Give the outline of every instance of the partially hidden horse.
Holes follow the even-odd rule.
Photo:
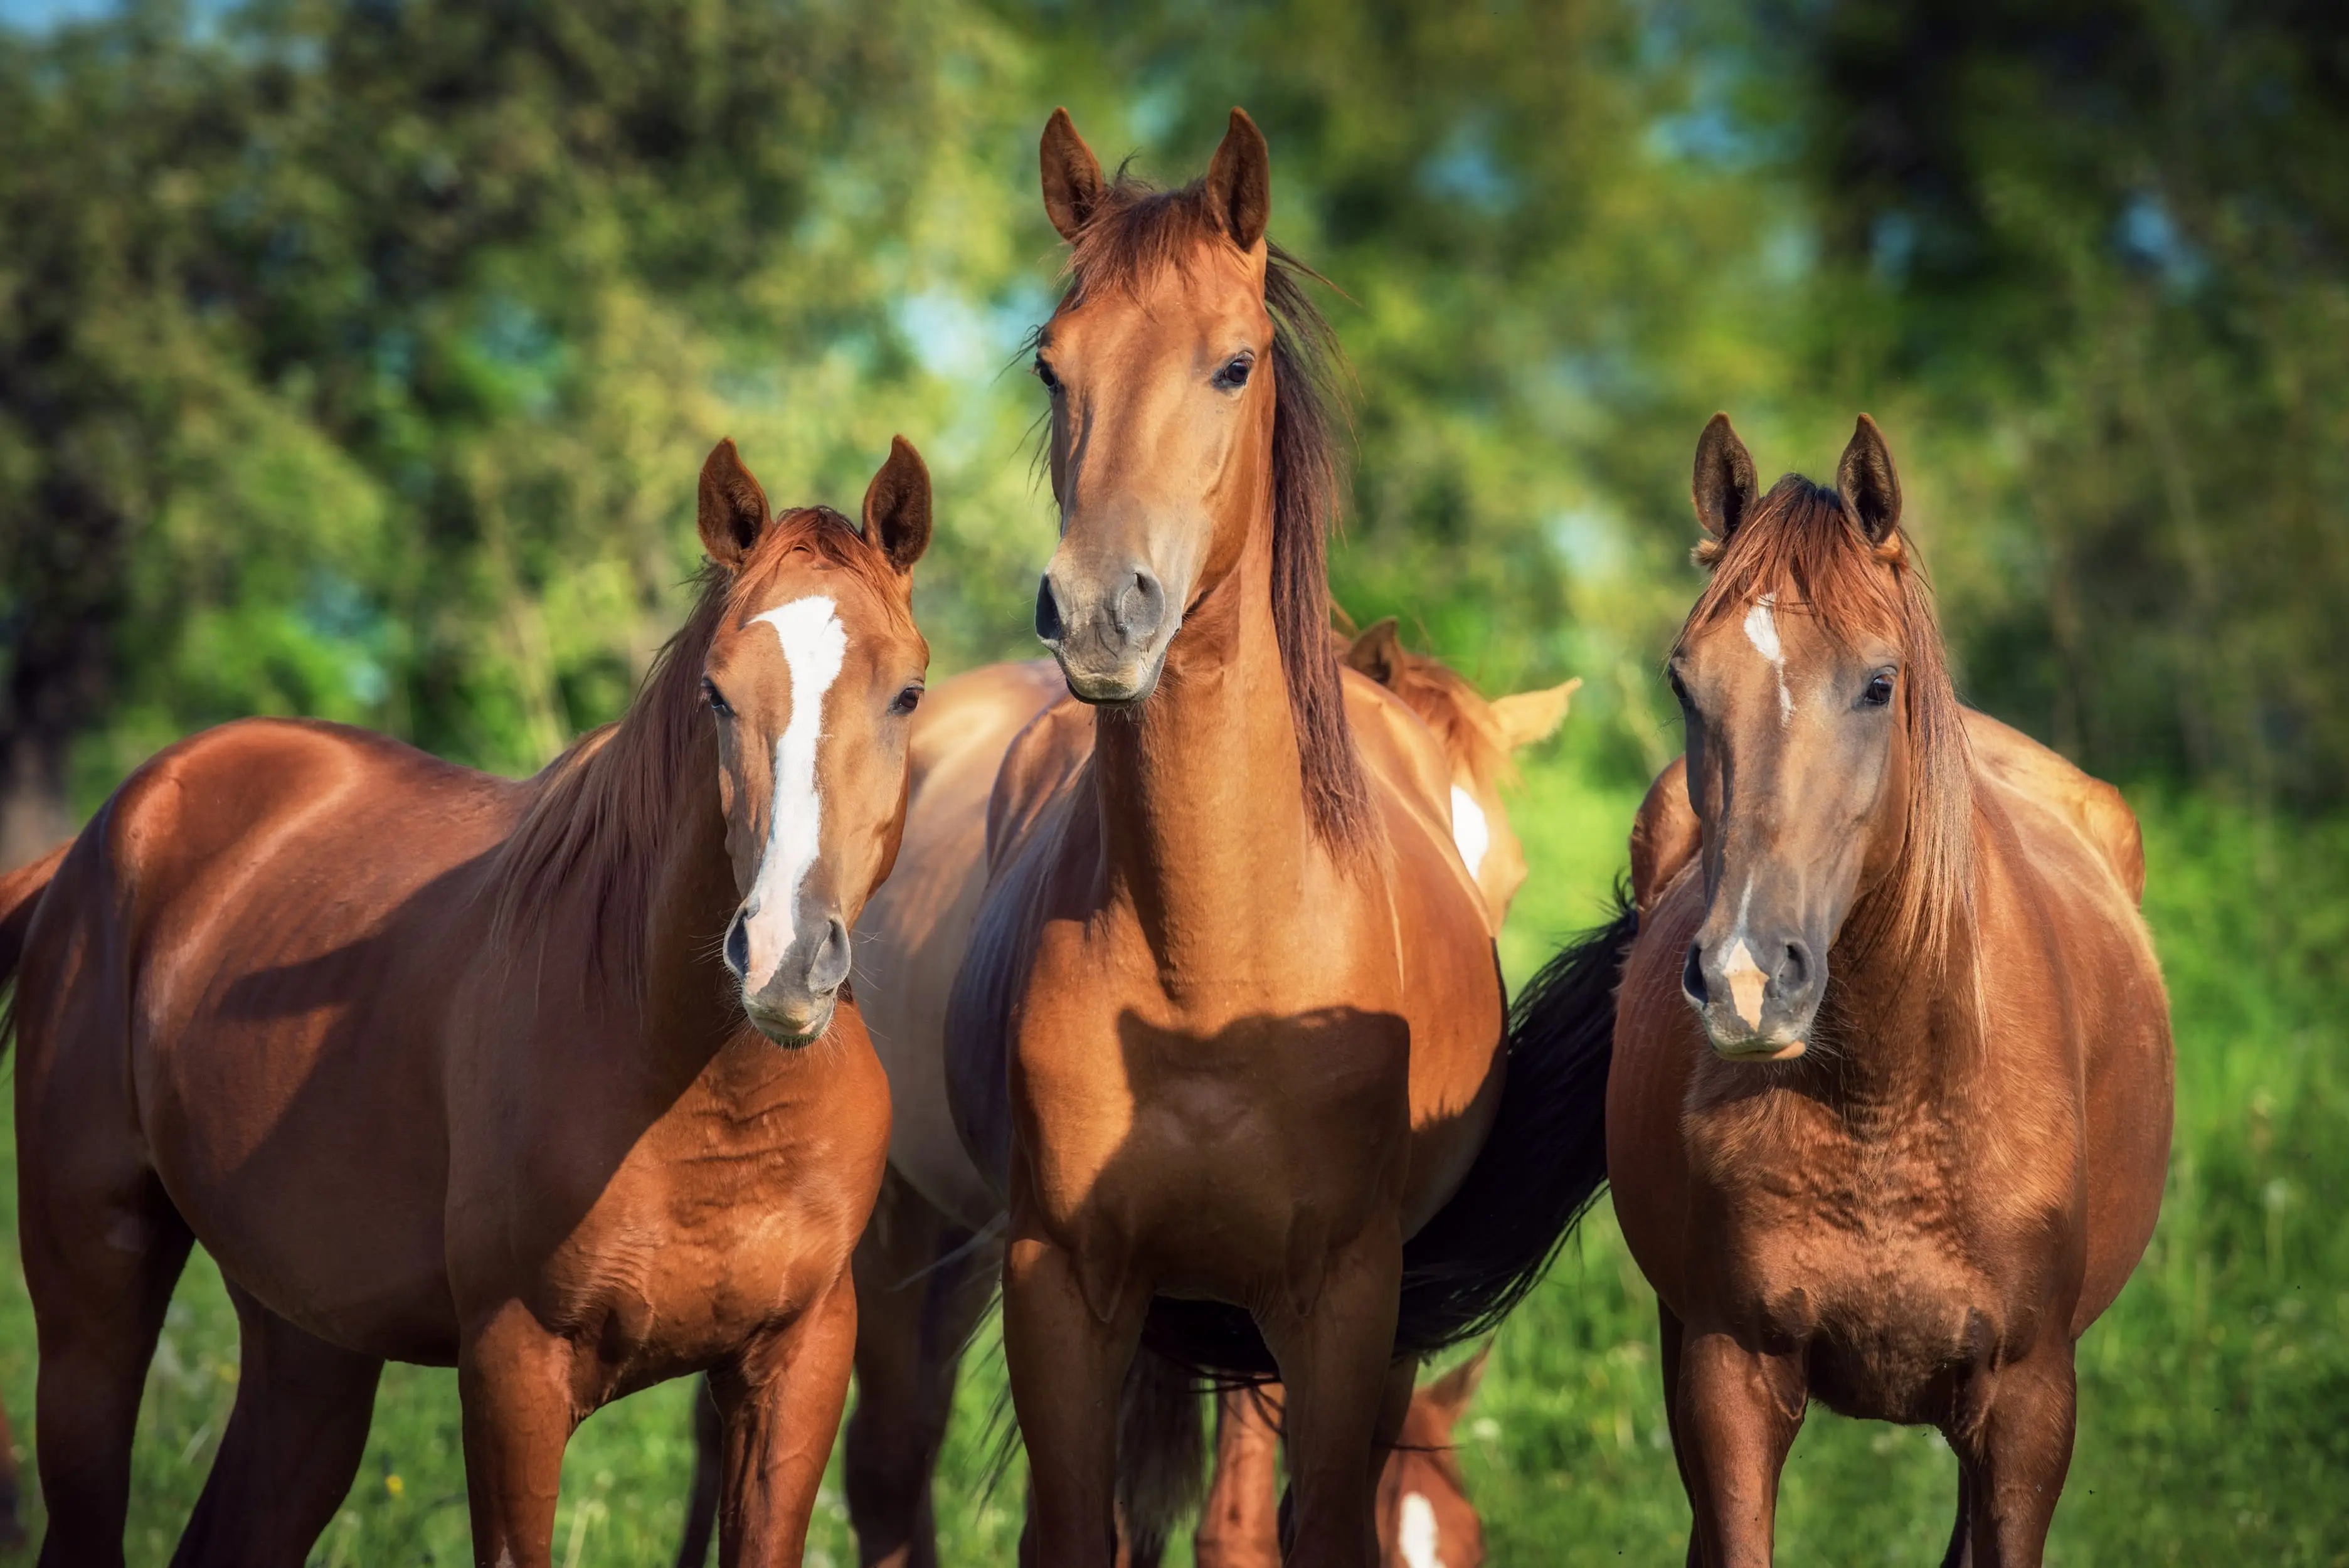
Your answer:
[[[218,1260],[240,1318],[243,1359],[233,1414],[175,1563],[297,1566],[352,1483],[385,1359],[458,1367],[475,1561],[545,1568],[566,1439],[600,1404],[659,1379],[708,1369],[724,1415],[723,1562],[796,1563],[846,1392],[857,1319],[849,1264],[886,1160],[888,1088],[847,988],[849,929],[897,851],[912,722],[928,653],[910,614],[910,573],[931,532],[928,474],[902,438],[865,494],[863,528],[821,507],[777,514],[726,441],[700,474],[698,529],[710,561],[698,603],[626,715],[522,783],[471,773],[369,733],[315,722],[242,721],[181,741],[135,772],[71,845],[0,885],[5,970],[14,972],[23,1253],[39,1331],[37,1458],[49,1515],[44,1565],[120,1563],[136,1409],[164,1310],[192,1241]]]
[[[1030,1562],[1110,1563],[1123,1523],[1137,1554],[1148,1553],[1196,1487],[1200,1420],[1190,1375],[1282,1379],[1297,1562],[1375,1563],[1374,1485],[1407,1408],[1416,1357],[1485,1328],[1533,1282],[1599,1181],[1596,1104],[1612,1031],[1608,984],[1580,986],[1579,1025],[1508,1037],[1484,901],[1451,841],[1449,769],[1427,728],[1372,681],[1344,677],[1329,649],[1324,545],[1336,467],[1311,356],[1320,335],[1290,266],[1267,244],[1270,162],[1261,133],[1238,111],[1203,181],[1173,193],[1106,178],[1063,112],[1051,118],[1040,151],[1047,214],[1072,246],[1067,292],[1037,339],[1062,537],[1038,594],[1037,625],[1073,696],[1026,727],[996,773],[986,830],[989,880],[947,1007],[947,1074],[953,1122],[1005,1221],[1002,1330],[1013,1398],[1030,1465]],[[1618,953],[1604,940],[1582,949],[1585,974],[1611,983]]]
[[[1482,1523],[1470,1500],[1454,1444],[1454,1432],[1483,1375],[1488,1351],[1484,1350],[1416,1389],[1380,1478],[1375,1508],[1381,1568],[1481,1568],[1485,1556]],[[1195,1537],[1195,1568],[1279,1568],[1282,1560],[1274,1480],[1282,1399],[1277,1384],[1262,1388],[1228,1390],[1218,1404],[1216,1439],[1216,1479],[1204,1507]],[[1249,1478],[1247,1484],[1232,1484],[1234,1478]]]
[[[1960,707],[1901,518],[1899,481],[1880,432],[1863,415],[1830,490],[1790,475],[1764,495],[1727,418],[1717,415],[1698,447],[1693,491],[1711,580],[1682,629],[1669,668],[1687,721],[1687,755],[1652,789],[1633,832],[1633,890],[1643,916],[1622,980],[1608,1113],[1615,1208],[1634,1255],[1656,1290],[1670,1429],[1694,1516],[1689,1562],[1718,1567],[1770,1562],[1778,1475],[1810,1399],[1848,1415],[1939,1427],[1961,1462],[1950,1564],[2037,1564],[2069,1461],[2075,1416],[2075,1344],[2121,1290],[2155,1226],[2172,1126],[2172,1047],[2161,975],[2136,906],[2144,876],[2136,823],[2117,793],[2016,732]]]
[[[860,1311],[856,1397],[846,1434],[844,1476],[848,1510],[865,1562],[930,1568],[937,1562],[930,1491],[966,1342],[989,1301],[999,1265],[992,1198],[951,1126],[942,1042],[948,996],[987,886],[986,810],[1004,753],[1024,727],[1067,696],[1065,683],[1050,659],[978,668],[934,687],[915,721],[907,823],[897,869],[856,924],[859,1001],[891,1079],[895,1114],[890,1171],[855,1261]],[[1579,680],[1488,699],[1438,659],[1403,647],[1391,618],[1355,634],[1332,634],[1338,658],[1392,691],[1436,737],[1450,764],[1454,839],[1497,928],[1526,872],[1501,791],[1513,780],[1510,753],[1547,738],[1563,720]],[[1218,1448],[1206,1511],[1227,1515],[1224,1539],[1250,1550],[1278,1557],[1271,1530],[1277,1436],[1262,1420],[1263,1399],[1237,1389],[1224,1397],[1217,1421],[1234,1440]],[[1449,1542],[1462,1537],[1465,1499],[1408,1445],[1442,1406],[1420,1412],[1423,1389],[1381,1489],[1382,1542],[1402,1526],[1385,1500],[1411,1495],[1388,1483],[1406,1469]],[[698,1406],[696,1486],[678,1562],[684,1568],[706,1563],[721,1466],[711,1405]]]

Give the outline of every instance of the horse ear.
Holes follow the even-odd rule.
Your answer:
[[[1704,428],[1697,447],[1692,479],[1692,498],[1701,523],[1714,539],[1725,542],[1752,509],[1759,491],[1754,461],[1724,412],[1716,412]]]
[[[1489,1342],[1468,1359],[1419,1390],[1416,1399],[1430,1408],[1441,1423],[1442,1430],[1448,1435],[1467,1408],[1484,1375],[1490,1350]]]
[[[926,464],[911,443],[901,435],[894,437],[891,452],[869,485],[863,502],[864,534],[867,541],[876,545],[899,574],[908,573],[926,549],[932,532],[932,484]]]
[[[1504,743],[1512,751],[1549,738],[1559,727],[1568,713],[1571,698],[1583,682],[1578,676],[1550,688],[1517,693],[1494,699],[1489,706]]]
[[[1073,242],[1090,218],[1104,184],[1101,163],[1077,131],[1065,108],[1056,108],[1042,134],[1040,148],[1042,191],[1047,215],[1063,239]]]
[[[1855,431],[1837,465],[1837,490],[1871,544],[1882,543],[1899,524],[1902,507],[1900,486],[1889,450],[1881,431],[1870,417],[1864,413],[1858,416]]]
[[[1342,661],[1345,665],[1392,689],[1402,657],[1396,618],[1389,615],[1361,633],[1350,644]]]
[[[1252,250],[1264,236],[1269,216],[1269,158],[1268,143],[1253,120],[1242,108],[1233,108],[1227,131],[1211,163],[1204,186],[1209,208],[1236,244],[1243,251]]]
[[[741,461],[734,441],[722,438],[707,458],[699,477],[698,501],[698,527],[706,552],[711,561],[730,572],[737,568],[772,519],[764,491]]]

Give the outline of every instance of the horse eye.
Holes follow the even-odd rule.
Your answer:
[[[1252,355],[1243,354],[1232,358],[1220,368],[1213,378],[1214,385],[1222,390],[1237,390],[1246,386],[1251,373],[1254,360]]]
[[[916,710],[924,693],[924,688],[918,685],[908,686],[900,692],[892,704],[891,712],[901,715],[909,714]]]
[[[1670,686],[1676,699],[1683,708],[1689,708],[1692,705],[1690,696],[1678,670],[1668,667],[1667,674]]]
[[[721,717],[733,717],[733,710],[711,680],[705,676],[701,683],[702,696],[713,713]]]
[[[1872,707],[1881,707],[1889,704],[1894,691],[1894,677],[1890,673],[1879,672],[1872,676],[1863,695],[1863,705]]]
[[[1035,359],[1032,367],[1033,373],[1049,393],[1057,394],[1061,389],[1061,383],[1048,362],[1040,355]]]

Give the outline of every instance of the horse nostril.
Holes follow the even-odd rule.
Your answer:
[[[821,995],[834,990],[846,979],[851,966],[852,952],[850,934],[844,923],[836,915],[829,920],[827,932],[811,964],[808,982],[812,991]]]
[[[1688,951],[1682,977],[1684,992],[1696,1006],[1702,1007],[1708,1005],[1709,999],[1702,965],[1702,951],[1700,945],[1692,943]]]
[[[1116,606],[1116,620],[1119,632],[1129,644],[1143,641],[1155,633],[1164,616],[1164,592],[1156,579],[1147,572],[1137,570],[1132,583],[1121,591]]]
[[[1777,988],[1782,996],[1798,996],[1807,985],[1812,971],[1808,948],[1799,941],[1787,944],[1785,954],[1775,978]]]
[[[747,924],[743,911],[738,910],[728,929],[723,944],[724,962],[739,981],[746,977],[749,959]]]
[[[1064,623],[1050,577],[1046,575],[1040,579],[1034,612],[1034,625],[1038,637],[1048,644],[1059,641],[1064,634]]]

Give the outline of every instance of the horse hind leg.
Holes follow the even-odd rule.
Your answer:
[[[38,1128],[26,1141],[36,1157],[22,1163],[22,1231],[26,1279],[36,1312],[38,1346],[36,1415],[36,1462],[49,1520],[39,1560],[42,1568],[98,1568],[122,1563],[137,1418],[148,1366],[193,1238],[150,1172],[105,1157],[112,1151],[85,1147],[79,1159],[47,1161]]]
[[[171,1561],[176,1568],[299,1568],[351,1487],[367,1437],[382,1361],[320,1340],[270,1312],[233,1284],[230,1286],[241,1326],[242,1368],[233,1413],[199,1501]]]

